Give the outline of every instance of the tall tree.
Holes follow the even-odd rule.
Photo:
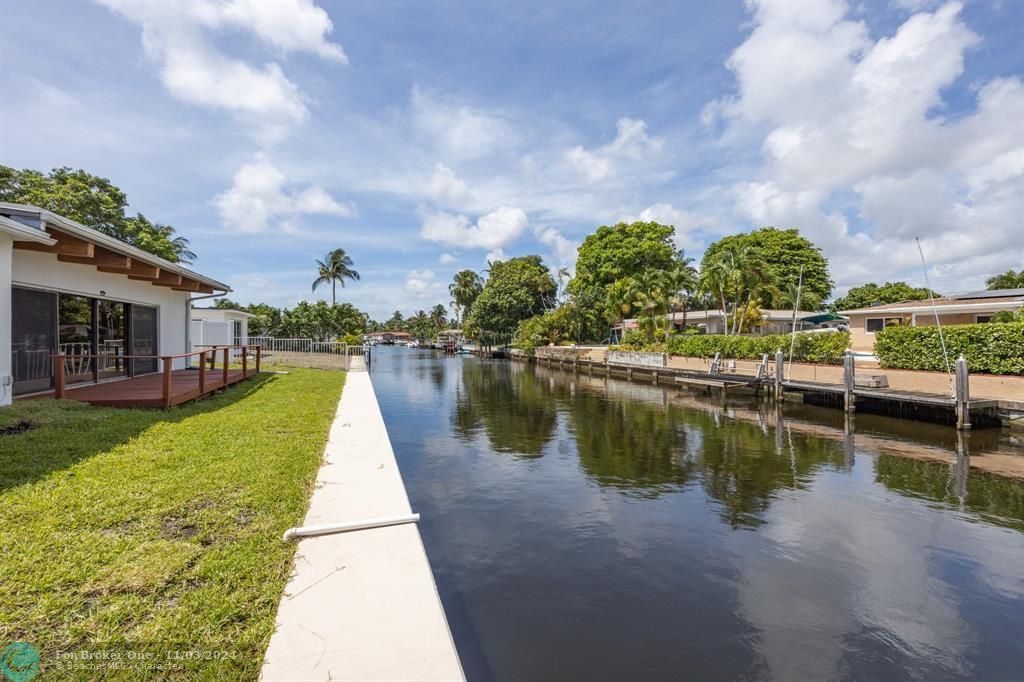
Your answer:
[[[697,271],[692,265],[693,259],[686,257],[684,251],[680,250],[677,254],[672,264],[665,272],[665,291],[667,298],[666,304],[669,311],[673,316],[680,307],[683,313],[682,328],[686,328],[686,317],[691,297],[698,288]]]
[[[468,315],[473,304],[483,289],[483,279],[475,271],[467,269],[457,272],[449,286],[449,290],[456,313],[456,325]]]
[[[764,271],[768,282],[778,289],[780,293],[798,282],[802,266],[804,291],[811,291],[819,301],[827,300],[831,295],[833,284],[829,272],[827,259],[823,256],[820,249],[801,235],[797,229],[779,229],[772,227],[765,227],[749,232],[725,237],[709,245],[700,264],[702,272],[718,257],[721,252],[734,245],[743,245],[757,251],[756,260]],[[780,299],[773,295],[766,303],[776,306],[782,305]]]
[[[19,170],[0,164],[0,201],[34,205],[70,219],[172,262],[190,263],[197,257],[189,248],[188,240],[177,235],[172,226],[151,223],[141,213],[133,217],[126,215],[128,201],[125,193],[108,179],[93,175],[81,169],[75,170],[66,167],[54,169],[48,174],[29,169]]]
[[[790,284],[781,289],[777,302],[779,309],[786,310],[790,310],[795,309],[798,301],[800,306],[799,310],[804,311],[816,311],[821,309],[821,302],[816,293],[812,291],[804,289],[795,284]]]
[[[651,222],[635,222],[630,224],[620,223],[613,226],[602,226],[586,238],[579,248],[575,275],[567,286],[571,294],[595,286],[605,289],[621,278],[635,276],[648,269],[661,270],[669,268],[676,253],[671,240],[674,233],[673,227]]]
[[[991,277],[986,280],[986,287],[990,290],[1007,289],[1024,288],[1024,270],[1017,272],[1012,269],[1010,269],[1005,272]]]
[[[905,282],[886,282],[882,285],[870,283],[851,288],[845,296],[835,300],[829,308],[834,311],[849,310],[868,307],[872,305],[924,299],[929,298],[929,290],[924,287],[914,287]],[[932,292],[936,296],[941,295],[936,292]]]
[[[404,324],[404,317],[400,311],[396,310],[391,317],[384,324],[385,329],[389,331],[401,331]]]
[[[547,299],[556,289],[555,283],[540,256],[530,255],[493,263],[490,275],[482,291],[473,304],[466,321],[467,330],[474,334],[484,332],[499,334],[512,334],[520,321],[544,311]]]
[[[563,284],[563,280],[567,280],[571,278],[570,270],[566,267],[563,266],[558,268],[557,273],[558,289],[558,293],[556,296],[556,301],[563,299],[566,292]]]
[[[423,310],[419,310],[406,321],[409,333],[416,339],[425,339],[430,335],[431,321],[429,315]]]
[[[344,288],[346,278],[357,282],[360,278],[359,273],[352,269],[353,261],[342,248],[337,248],[327,254],[324,260],[316,260],[319,275],[312,285],[312,291],[316,291],[319,285],[330,283],[332,288],[332,305],[336,304],[336,284],[340,282]]]
[[[435,334],[443,330],[447,325],[447,311],[443,305],[437,304],[431,309],[429,314],[430,322]]]

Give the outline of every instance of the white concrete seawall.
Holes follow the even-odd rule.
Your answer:
[[[268,648],[261,673],[261,680],[465,680],[417,526],[407,524],[302,539],[298,541],[295,568],[278,608],[275,631]],[[407,514],[412,511],[368,373],[348,373],[304,526],[348,522]]]

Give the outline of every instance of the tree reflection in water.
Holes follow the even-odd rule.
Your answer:
[[[851,422],[835,427],[802,419],[782,419],[774,407],[751,401],[723,403],[671,389],[506,362],[464,362],[454,416],[456,432],[467,440],[484,430],[494,451],[538,458],[555,435],[559,413],[564,416],[584,474],[598,484],[636,498],[654,498],[697,485],[718,505],[721,519],[732,528],[755,528],[764,523],[772,501],[787,491],[798,491],[810,485],[824,471],[850,471],[857,447],[857,434]],[[967,472],[965,451],[958,471],[956,447],[922,446],[943,455],[948,451],[949,463],[886,453],[886,439],[874,434],[867,438],[877,455],[874,464],[877,481],[893,491],[939,503],[954,505],[996,524],[1024,528],[1024,488],[1018,480],[978,471]],[[893,440],[894,449],[907,453],[914,448],[904,440]]]
[[[553,437],[557,419],[557,411],[547,389],[534,373],[507,362],[465,362],[462,367],[461,385],[457,390],[453,420],[456,433],[464,439],[471,439],[482,429],[486,432],[492,449],[498,452],[530,457],[542,457],[545,446]]]

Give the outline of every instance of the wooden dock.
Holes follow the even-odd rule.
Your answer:
[[[854,388],[853,395],[857,397],[904,402],[943,407],[955,407],[956,400],[954,396],[919,392],[894,390],[886,388]],[[784,390],[793,391],[828,393],[841,396],[846,391],[841,385],[812,382],[800,382],[788,381],[783,383]],[[972,409],[984,409],[996,407],[999,401],[994,399],[976,399],[971,399],[970,404]]]
[[[784,380],[782,356],[777,354],[774,364],[762,361],[762,371],[756,376],[715,371],[704,373],[668,367],[608,363],[579,358],[511,355],[513,359],[594,375],[617,376],[629,380],[646,379],[656,384],[662,383],[723,391],[750,390],[757,396],[763,391],[781,401],[786,394],[801,394],[810,402],[819,401],[823,404],[842,408],[850,412],[855,411],[858,399],[864,402],[861,408],[916,419],[954,424],[960,429],[969,429],[973,423],[998,425],[999,400],[990,399],[973,399],[968,396],[966,364],[958,360],[956,395],[856,386],[852,356],[844,357],[844,384],[834,384]],[[719,366],[717,362],[712,362],[712,369]]]

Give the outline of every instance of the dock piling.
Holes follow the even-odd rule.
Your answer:
[[[956,411],[957,429],[964,430],[971,428],[970,417],[969,376],[967,362],[962,354],[955,362],[955,393]]]
[[[777,401],[781,401],[782,397],[784,365],[784,355],[781,349],[777,349],[775,356],[775,397]]]
[[[843,371],[844,393],[844,407],[847,412],[852,412],[855,408],[855,398],[854,394],[855,382],[855,362],[853,353],[848,351],[844,354]]]

